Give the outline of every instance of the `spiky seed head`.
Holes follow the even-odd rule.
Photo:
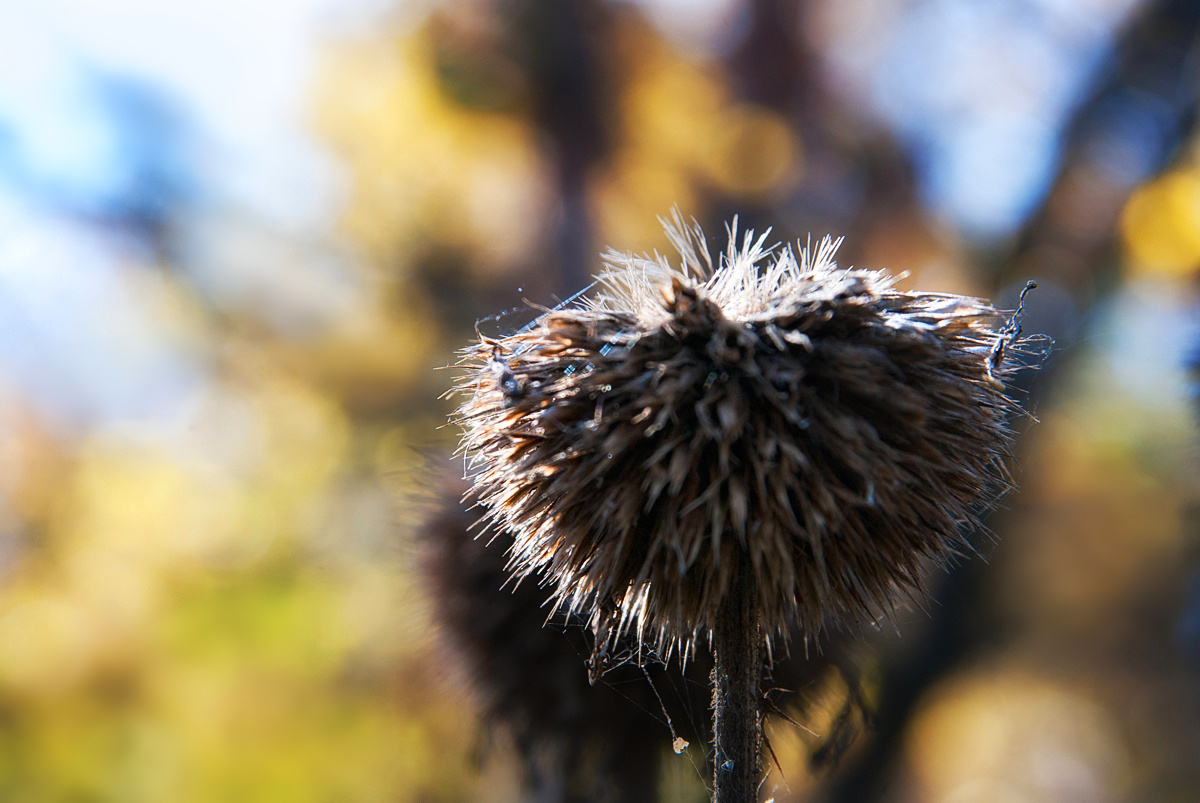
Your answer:
[[[610,252],[591,297],[546,313],[529,328],[466,348],[458,419],[476,495],[494,526],[511,531],[510,567],[518,576],[540,575],[557,605],[591,618],[602,638],[631,633],[661,653],[688,652],[708,634],[743,560],[751,564],[767,648],[787,634],[790,624],[814,634],[831,621],[852,622],[890,610],[898,594],[919,589],[921,564],[963,552],[980,512],[1009,487],[1007,415],[1017,407],[1003,389],[1016,334],[1002,314],[981,299],[899,290],[885,272],[837,268],[831,239],[797,253],[729,229],[729,247],[715,265],[697,224],[685,225],[677,212],[666,228],[681,262]]]

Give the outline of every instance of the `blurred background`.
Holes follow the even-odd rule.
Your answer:
[[[604,245],[637,252],[668,247],[656,218],[676,204],[719,241],[730,216],[784,240],[844,233],[841,264],[908,272],[907,286],[988,296],[1010,309],[1026,279],[1037,279],[1024,327],[1056,339],[1044,368],[1024,375],[1023,399],[1039,420],[1020,440],[1020,489],[992,519],[978,558],[935,580],[929,604],[857,645],[878,722],[833,771],[807,771],[830,716],[810,711],[810,733],[778,720],[769,732],[778,763],[764,789],[777,800],[1008,801],[1186,801],[1200,799],[1200,455],[1186,367],[1196,354],[1200,233],[1200,5],[1188,0],[442,0],[13,1],[0,4],[0,799],[8,801],[517,801],[522,776],[512,745],[480,724],[469,683],[442,646],[413,537],[437,501],[458,433],[445,424],[455,351],[481,332],[503,332],[529,319],[523,300],[549,305],[585,286]],[[664,756],[663,799],[705,801],[702,745]]]

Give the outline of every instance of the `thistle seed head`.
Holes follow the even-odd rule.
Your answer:
[[[899,593],[919,589],[921,566],[970,549],[966,537],[983,509],[1009,488],[1007,415],[1017,407],[1004,390],[1020,330],[982,299],[900,290],[884,272],[837,268],[831,239],[798,253],[729,228],[729,249],[714,263],[698,225],[685,225],[678,213],[666,227],[681,262],[609,252],[592,296],[547,313],[522,331],[466,349],[457,418],[464,430],[463,447],[475,493],[492,524],[513,534],[508,563],[515,574],[543,578],[556,605],[589,618],[602,640],[630,633],[665,655],[678,648],[685,656],[706,637],[743,561],[751,566],[767,649],[794,625],[813,635],[829,622],[853,622],[889,611]]]

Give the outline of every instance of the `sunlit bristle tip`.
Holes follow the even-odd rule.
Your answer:
[[[519,575],[540,574],[561,606],[604,623],[605,633],[637,636],[661,652],[690,651],[707,636],[743,560],[753,571],[765,644],[784,643],[793,624],[813,634],[832,621],[870,620],[891,609],[898,595],[915,590],[925,561],[943,562],[970,549],[965,537],[978,523],[978,514],[1008,489],[1009,416],[1017,408],[1005,389],[1021,345],[1020,328],[982,299],[898,290],[885,272],[839,268],[833,260],[839,241],[828,238],[793,250],[729,225],[727,249],[714,258],[699,227],[676,214],[665,226],[679,260],[608,252],[591,296],[547,314],[522,331],[466,349],[457,416],[475,492],[492,523],[514,534],[509,565]]]

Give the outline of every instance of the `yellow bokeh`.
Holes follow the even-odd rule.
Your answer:
[[[1168,173],[1138,188],[1130,197],[1121,215],[1121,229],[1128,254],[1127,264],[1133,273],[1147,272],[1174,275],[1190,275],[1200,264],[1200,172],[1194,169],[1185,169]]]
[[[759,200],[794,184],[798,179],[801,166],[801,151],[799,138],[783,116],[769,109],[749,104],[732,104],[722,111],[710,137],[704,140],[713,148],[705,159],[706,174],[722,192],[749,200]]]
[[[1113,714],[1076,685],[1058,684],[1011,667],[990,671],[976,671],[952,679],[936,689],[915,718],[907,743],[907,755],[920,793],[918,799],[934,801],[1017,801],[1054,803],[1063,799],[1120,800],[1119,791],[1130,783],[1130,753]]]

